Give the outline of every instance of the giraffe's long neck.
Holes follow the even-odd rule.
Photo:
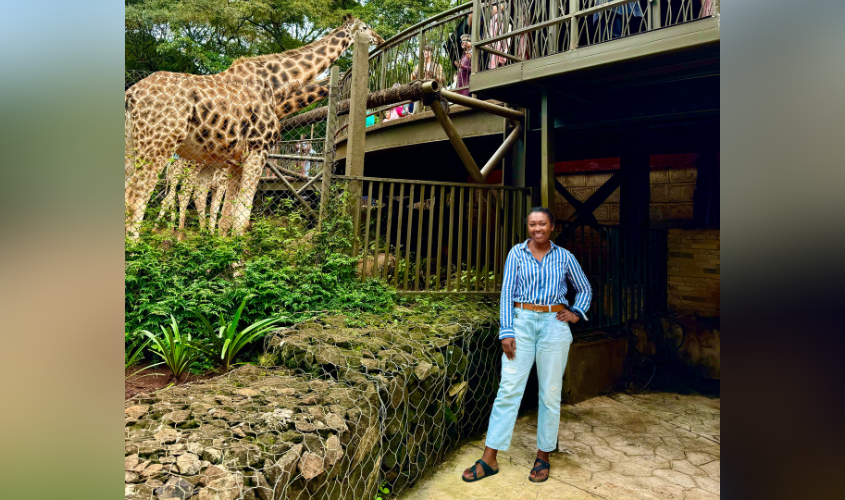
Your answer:
[[[233,65],[220,74],[246,81],[265,82],[272,90],[276,104],[282,103],[296,91],[310,82],[337,60],[352,42],[350,23],[346,23],[322,38],[303,47],[284,52],[237,60]]]
[[[293,113],[303,109],[318,100],[325,98],[329,93],[329,88],[326,82],[312,82],[294,91],[280,104],[275,107],[274,111],[278,119],[280,119]]]

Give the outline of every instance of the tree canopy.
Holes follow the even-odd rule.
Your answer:
[[[422,20],[461,2],[456,0],[280,0],[125,0],[125,66],[126,70],[170,71],[200,74],[214,73],[227,69],[237,57],[283,52],[313,42],[340,24],[344,15],[351,14],[364,20],[386,39]],[[341,66],[348,66],[348,60],[341,60]]]

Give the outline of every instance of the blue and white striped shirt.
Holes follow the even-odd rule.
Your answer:
[[[500,339],[514,337],[513,318],[513,302],[542,305],[569,304],[565,296],[567,289],[567,279],[571,282],[576,294],[574,304],[569,308],[585,320],[592,296],[592,290],[588,280],[574,256],[567,250],[552,243],[549,251],[539,263],[528,248],[529,239],[522,243],[515,245],[508,254],[505,264],[500,304]]]

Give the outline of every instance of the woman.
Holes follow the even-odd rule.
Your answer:
[[[513,247],[506,258],[500,305],[501,323],[499,336],[504,353],[502,360],[501,384],[491,414],[483,457],[463,473],[463,481],[472,482],[499,473],[496,458],[498,450],[508,450],[517,414],[529,374],[536,358],[539,392],[539,409],[537,431],[538,453],[528,480],[535,482],[547,481],[549,474],[549,453],[556,449],[560,419],[561,385],[572,337],[568,324],[587,319],[585,314],[591,301],[591,287],[579,264],[571,253],[551,242],[550,238],[554,225],[554,216],[546,208],[532,208],[527,217],[530,239]],[[565,297],[568,279],[576,292],[574,303],[570,308]]]
[[[433,60],[433,45],[425,45],[423,52],[424,57],[423,66],[423,80],[436,80],[440,85],[444,85],[445,81],[442,65]],[[413,80],[419,79],[419,68],[415,68],[412,73],[411,78]]]
[[[471,44],[469,35],[464,35],[461,40],[461,44],[464,54],[458,67],[458,71],[456,75],[457,79],[456,83],[458,90],[455,92],[469,97],[469,82],[471,70],[472,44]]]
[[[504,33],[506,29],[505,23],[507,19],[504,13],[499,11],[499,7],[495,4],[492,8],[491,17],[489,23],[489,28],[490,38],[495,37]],[[491,55],[488,61],[488,69],[494,69],[503,66],[508,62],[507,58],[496,55]],[[511,40],[512,39],[508,38],[491,44],[493,49],[505,53],[509,53]]]

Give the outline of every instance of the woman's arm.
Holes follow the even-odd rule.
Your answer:
[[[513,326],[513,305],[516,286],[518,267],[518,261],[514,248],[509,253],[505,263],[500,301],[500,328],[499,339],[511,338],[515,337]]]
[[[570,309],[579,315],[582,319],[587,320],[586,313],[591,303],[592,295],[592,289],[590,284],[580,265],[573,255],[569,254],[567,265],[567,276],[573,287],[576,291],[574,302]]]

